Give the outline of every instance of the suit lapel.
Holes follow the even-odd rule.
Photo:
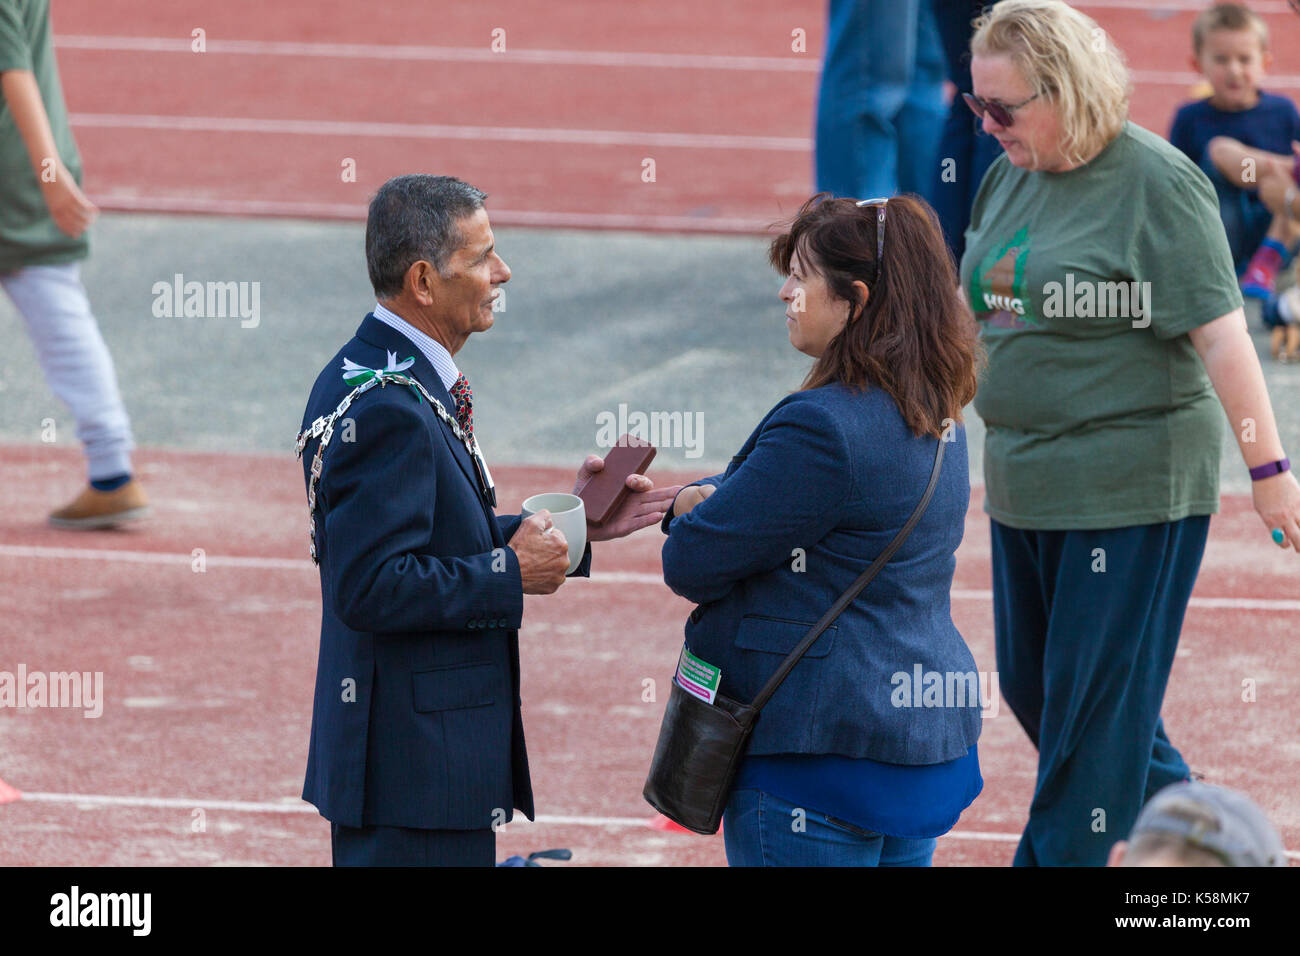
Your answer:
[[[376,318],[368,313],[356,334],[357,339],[378,349],[396,353],[399,362],[414,356],[415,363],[406,373],[414,375],[432,396],[443,404],[444,409],[454,417],[456,405],[433,366],[417,346],[397,330]],[[438,418],[438,429],[466,478],[470,482],[490,519],[493,517],[481,492],[475,464],[464,444],[458,440],[445,422]],[[495,519],[489,521],[495,529]],[[430,413],[436,415],[431,408]]]

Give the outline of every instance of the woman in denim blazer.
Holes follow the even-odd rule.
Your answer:
[[[816,360],[802,387],[770,410],[724,473],[685,487],[664,520],[663,574],[671,589],[698,604],[685,629],[689,652],[721,670],[721,694],[749,702],[803,635],[887,545],[915,509],[930,476],[938,441],[948,441],[939,482],[922,518],[892,560],[801,659],[760,715],[724,816],[725,847],[731,865],[929,865],[937,836],[949,829],[982,789],[976,746],[981,724],[978,672],[969,650],[950,618],[949,594],[969,500],[968,462],[960,409],[974,394],[978,348],[974,324],[931,209],[913,196],[858,203],[818,195],[809,200],[771,248],[771,262],[787,279],[781,290],[791,345]]]

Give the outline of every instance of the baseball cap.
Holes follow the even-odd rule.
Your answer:
[[[1158,792],[1143,808],[1130,836],[1130,842],[1143,833],[1162,833],[1182,837],[1189,845],[1218,856],[1229,867],[1268,867],[1288,865],[1281,837],[1258,806],[1241,792],[1197,781],[1186,781],[1169,785]],[[1171,805],[1180,801],[1195,803],[1217,822],[1217,827],[1202,821],[1192,821],[1170,811]]]

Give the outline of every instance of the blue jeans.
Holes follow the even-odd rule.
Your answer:
[[[932,196],[939,141],[947,113],[942,90],[945,67],[930,0],[830,0],[826,52],[820,81],[815,136],[815,176],[818,190],[855,198],[870,198],[914,191],[929,200]]]
[[[962,99],[961,93],[972,91],[970,60],[971,21],[989,4],[987,0],[933,0],[936,22],[947,62],[947,75],[957,88],[944,125],[935,166],[932,202],[955,260],[959,263],[965,248],[964,233],[969,224],[974,197],[986,171],[1003,150],[996,139],[982,131],[980,121]]]
[[[729,866],[911,866],[930,867],[936,843],[935,838],[921,839],[898,838],[867,831],[814,810],[802,808],[784,799],[760,790],[733,790],[724,813],[722,832]]]

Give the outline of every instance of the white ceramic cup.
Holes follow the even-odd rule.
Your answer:
[[[550,511],[554,527],[560,530],[567,542],[570,562],[566,574],[572,574],[581,562],[586,546],[586,520],[583,500],[576,495],[565,493],[545,493],[532,496],[523,502],[522,515],[525,519],[543,510]]]

